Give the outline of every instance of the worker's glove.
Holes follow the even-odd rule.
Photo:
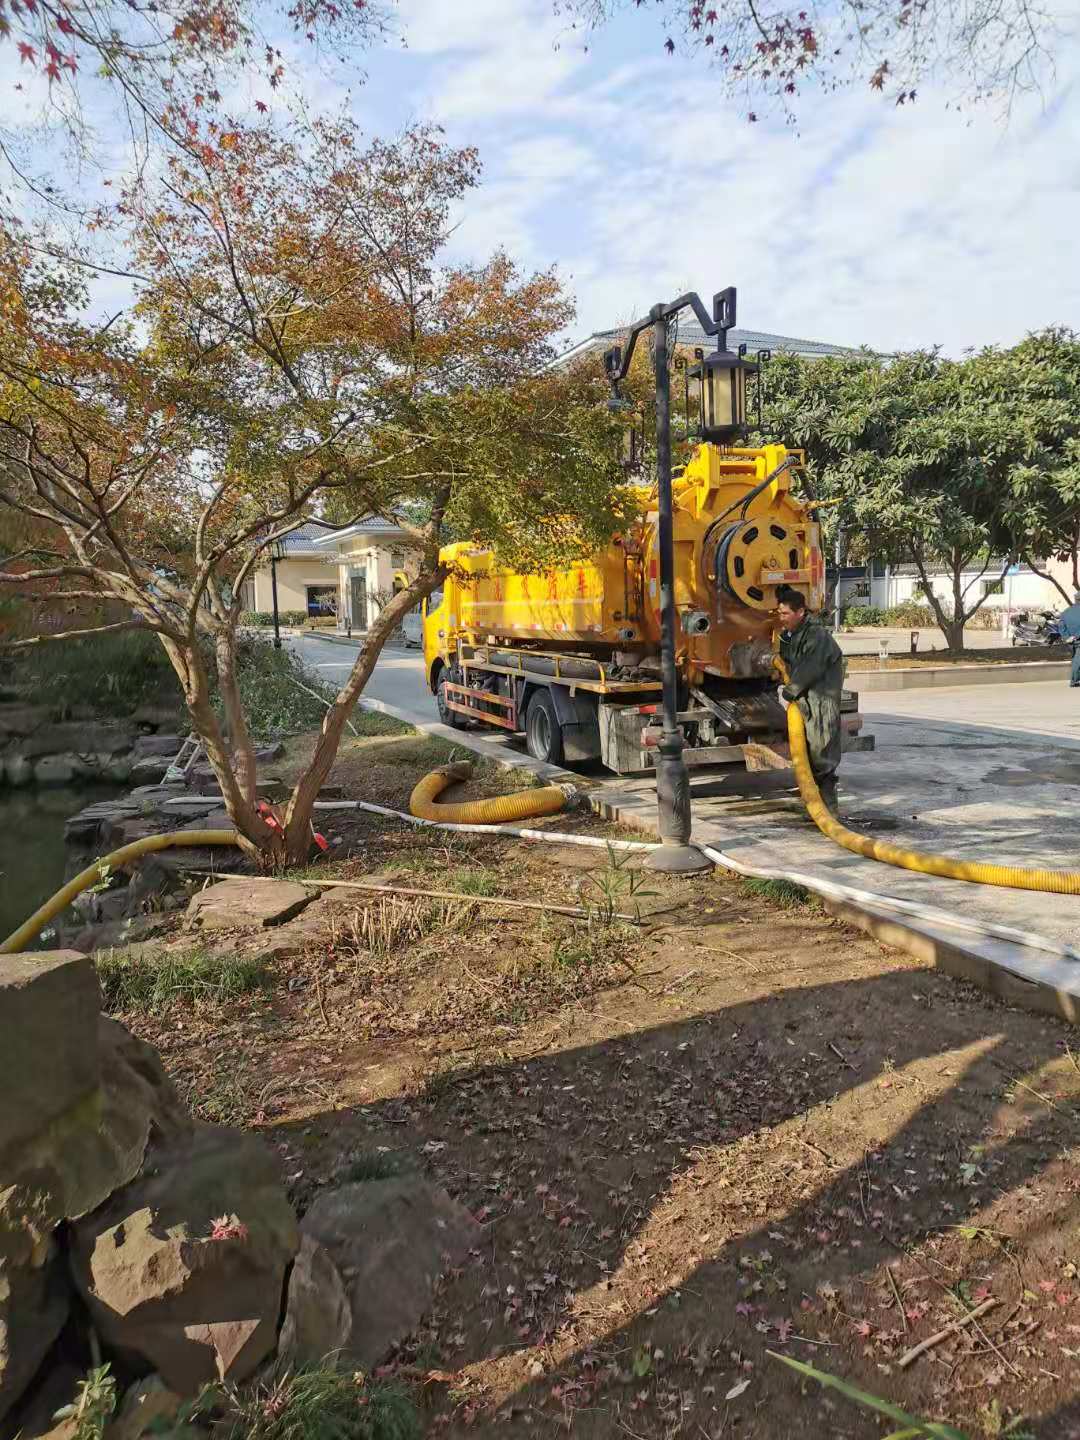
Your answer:
[[[786,687],[780,686],[777,691],[777,697],[785,712],[790,702],[790,697],[788,696]]]

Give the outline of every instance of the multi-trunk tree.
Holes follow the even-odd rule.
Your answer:
[[[1021,559],[1039,569],[1041,561],[1075,552],[1080,471],[1080,408],[1077,404],[1078,345],[1068,332],[1049,330],[1007,350],[992,348],[952,361],[935,352],[819,360],[780,355],[768,369],[766,423],[774,435],[807,450],[810,478],[822,497],[836,502],[843,525],[869,536],[874,556],[916,566],[922,592],[952,650],[964,649],[964,629],[1010,566]],[[943,599],[931,581],[945,569],[949,594]]]
[[[249,847],[296,861],[309,853],[312,805],[332,765],[346,722],[385,642],[406,612],[444,580],[439,547],[445,531],[480,537],[518,565],[562,562],[603,542],[624,517],[615,438],[599,375],[546,368],[572,309],[554,272],[523,276],[501,252],[474,266],[448,263],[444,251],[453,213],[478,177],[476,154],[448,147],[431,128],[362,147],[352,126],[334,123],[287,140],[270,128],[214,130],[129,192],[123,204],[139,298],[132,324],[95,331],[73,313],[71,275],[38,271],[18,235],[7,232],[3,260],[7,338],[0,343],[0,504],[44,529],[45,538],[0,568],[0,586],[53,603],[107,595],[131,612],[112,625],[146,624],[158,635],[181,682],[194,730],[204,742],[230,815]],[[327,715],[311,762],[285,805],[282,836],[259,818],[253,747],[236,680],[236,639],[243,584],[274,542],[316,514],[347,520],[378,514],[403,527],[416,577],[383,607]],[[211,671],[221,698],[222,720],[211,703]]]

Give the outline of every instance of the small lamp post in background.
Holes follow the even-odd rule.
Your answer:
[[[271,567],[272,603],[274,638],[273,643],[275,648],[280,649],[282,644],[280,633],[278,596],[276,566],[277,562],[285,558],[285,545],[283,539],[276,539],[271,542],[269,547]]]
[[[673,503],[671,479],[671,402],[668,351],[668,322],[684,308],[691,307],[705,335],[718,336],[718,350],[703,359],[694,373],[701,377],[702,439],[730,446],[746,429],[746,377],[757,368],[726,348],[727,332],[735,324],[736,292],[732,286],[714,296],[711,318],[697,293],[685,294],[669,304],[655,304],[645,318],[630,328],[625,348],[616,345],[605,353],[605,367],[612,389],[612,408],[622,408],[617,385],[627,375],[637,339],[649,327],[652,331],[655,386],[658,535],[660,582],[662,697],[663,722],[656,766],[659,825],[662,845],[647,856],[646,867],[663,873],[691,872],[709,868],[712,862],[691,843],[691,800],[682,733],[678,723],[678,681],[676,667],[676,628],[678,619],[674,599]]]

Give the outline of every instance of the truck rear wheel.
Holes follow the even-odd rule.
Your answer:
[[[563,763],[563,746],[561,729],[551,697],[547,689],[537,689],[531,697],[526,712],[525,730],[527,751],[534,758],[543,762],[558,765]]]

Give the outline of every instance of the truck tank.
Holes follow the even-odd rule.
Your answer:
[[[680,618],[678,659],[681,672],[692,685],[708,678],[761,677],[772,645],[778,586],[789,583],[805,591],[811,610],[823,604],[824,565],[812,502],[793,495],[790,486],[800,455],[780,445],[726,450],[710,443],[699,445],[674,483],[675,602]],[[465,543],[444,548],[442,555],[456,570],[446,586],[449,632],[471,643],[509,642],[533,650],[574,651],[637,666],[657,657],[660,644],[659,575],[655,490],[640,488],[642,519],[599,554],[564,570],[528,575],[497,566],[491,552]]]

